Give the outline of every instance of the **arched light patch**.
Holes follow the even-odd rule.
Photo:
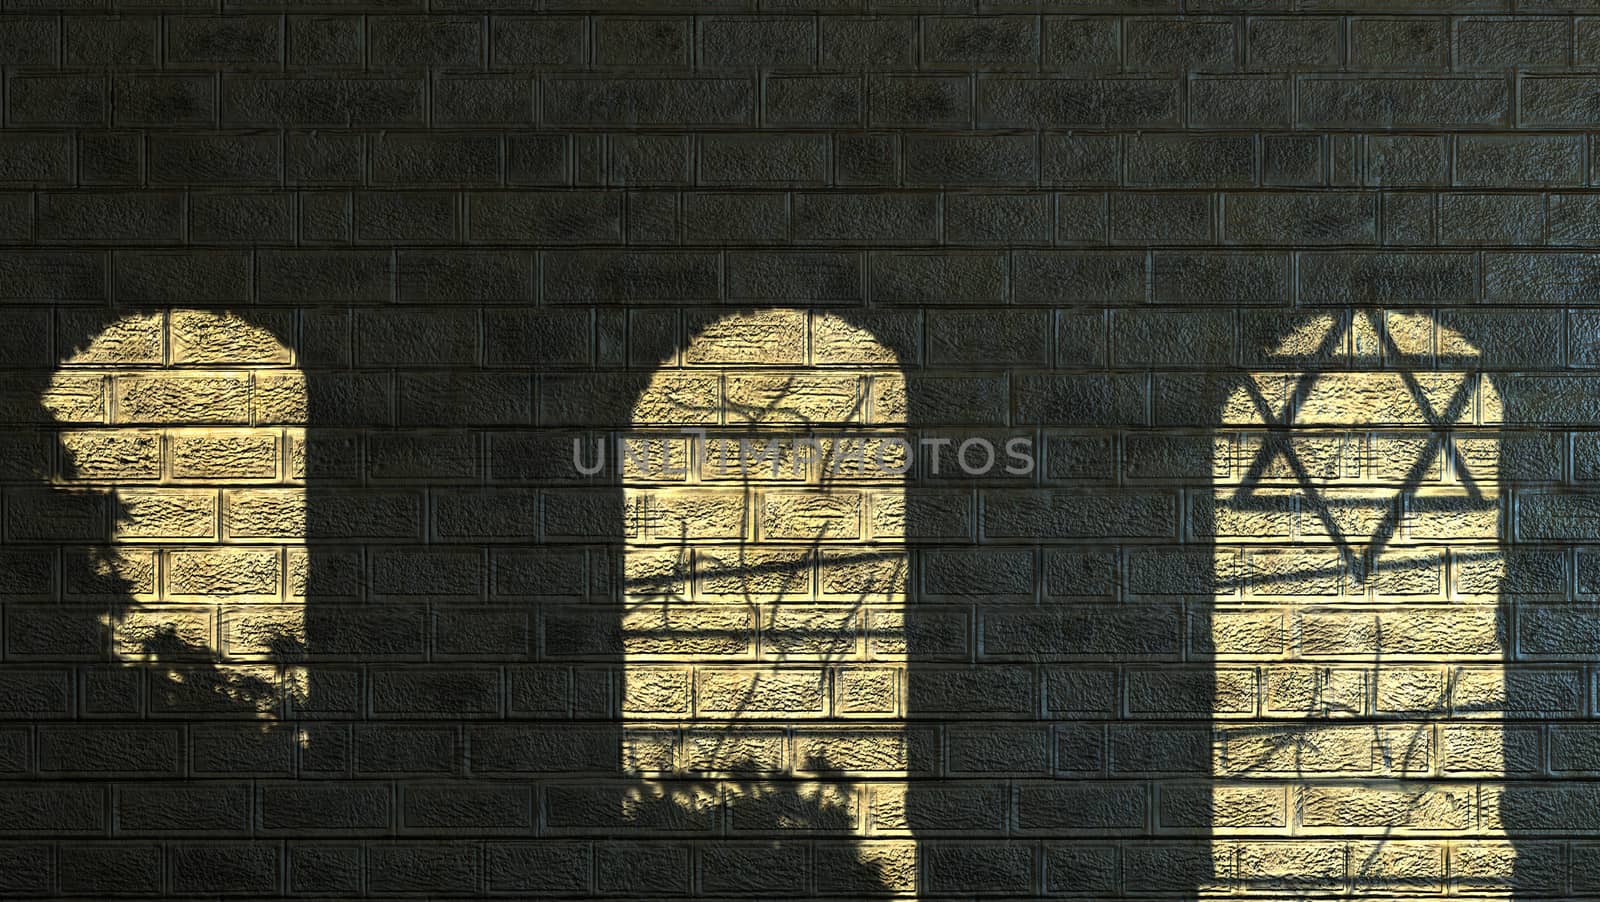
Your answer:
[[[1477,368],[1479,352],[1466,337],[1426,312],[1334,311],[1308,316],[1262,357],[1259,371],[1240,377],[1223,404],[1212,488],[1191,506],[1191,539],[1212,544],[1215,593],[1196,652],[1211,661],[1213,735],[1211,796],[1212,888],[1256,892],[1444,892],[1448,881],[1487,889],[1506,876],[1513,852],[1490,811],[1493,779],[1504,776],[1505,637],[1498,606],[1507,532],[1499,479],[1501,403],[1491,380]],[[1474,840],[1454,847],[1446,870],[1446,840],[1459,836]]]
[[[305,692],[306,673],[296,664],[305,654],[305,603],[308,560],[305,538],[305,386],[292,352],[274,332],[228,312],[177,309],[127,313],[105,325],[61,362],[41,400],[55,420],[60,453],[53,483],[63,495],[103,500],[110,521],[102,544],[67,550],[69,568],[82,576],[67,583],[67,595],[104,603],[105,652],[114,659],[148,668],[152,713],[278,718]]]
[[[907,727],[905,599],[907,593],[905,387],[895,354],[864,329],[825,312],[792,308],[704,317],[681,354],[661,363],[637,401],[621,459],[624,505],[625,766],[646,779],[642,792],[695,813],[724,806],[734,835],[825,835],[855,840],[818,845],[817,873],[843,891],[915,891],[916,856],[905,808],[906,776],[931,766],[929,738]]]

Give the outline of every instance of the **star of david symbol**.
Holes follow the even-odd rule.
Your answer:
[[[1257,498],[1257,485],[1269,468],[1280,458],[1292,473],[1306,505],[1313,511],[1359,584],[1365,582],[1372,568],[1363,566],[1356,549],[1339,524],[1328,501],[1292,445],[1294,419],[1318,381],[1328,370],[1313,365],[1300,375],[1281,412],[1274,410],[1254,379],[1245,380],[1245,388],[1266,432],[1231,501],[1236,505],[1267,509]],[[1428,427],[1426,446],[1402,478],[1396,497],[1411,494],[1445,451],[1455,446],[1449,429],[1457,424],[1472,399],[1477,379],[1463,377],[1442,411],[1435,408],[1413,370],[1403,367],[1397,371]],[[1374,563],[1396,534],[1401,522],[1400,504],[1391,504],[1368,542],[1368,560]],[[1312,360],[1325,360],[1347,339],[1356,314],[1337,318],[1316,350]],[[1386,357],[1403,360],[1402,353],[1381,323],[1377,310],[1361,312],[1372,326]],[[1472,502],[1482,502],[1483,494],[1461,456],[1455,454],[1456,473]]]

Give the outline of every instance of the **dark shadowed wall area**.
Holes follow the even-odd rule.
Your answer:
[[[190,0],[0,0],[0,897],[505,898],[1581,898],[1600,895],[1600,320],[1599,3],[1591,0]],[[971,438],[1032,448],[1026,472],[963,473],[951,449]],[[743,439],[782,466],[730,476],[713,455]]]

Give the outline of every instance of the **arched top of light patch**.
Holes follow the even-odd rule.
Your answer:
[[[689,426],[765,430],[904,424],[906,415],[905,382],[899,371],[899,355],[868,326],[831,313],[794,308],[771,309],[691,316],[689,341],[681,351],[663,360],[635,402],[632,418],[634,426]]]
[[[1222,407],[1221,422],[1228,426],[1258,427],[1357,426],[1441,427],[1500,423],[1503,412],[1498,392],[1479,366],[1482,355],[1472,340],[1458,329],[1426,312],[1362,310],[1308,314],[1294,323],[1272,345],[1246,355],[1247,373],[1238,377]]]
[[[292,350],[274,331],[230,312],[176,309],[126,313],[103,324],[85,344],[67,349],[41,400],[58,423],[130,426],[213,427],[267,425],[304,425],[306,418],[305,384]]]
[[[691,317],[689,341],[654,373],[632,409],[630,431],[611,452],[623,482],[630,596],[718,599],[727,594],[747,594],[773,601],[828,601],[857,596],[884,601],[904,593],[905,479],[916,451],[904,436],[905,381],[896,365],[900,357],[867,327],[823,311],[779,308]],[[604,450],[591,448],[583,458],[598,467]]]
[[[1497,488],[1499,446],[1495,431],[1504,411],[1493,379],[1480,369],[1482,354],[1461,330],[1427,312],[1360,310],[1309,314],[1255,360],[1260,367],[1236,377],[1221,411],[1223,427],[1214,458],[1215,504],[1201,506],[1191,529],[1219,542],[1267,540],[1326,543],[1343,552],[1343,565],[1360,585],[1404,545],[1495,543],[1505,536],[1504,513]]]

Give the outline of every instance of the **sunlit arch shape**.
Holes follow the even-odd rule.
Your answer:
[[[1506,698],[1497,592],[1460,593],[1449,580],[1456,567],[1489,565],[1503,557],[1504,525],[1498,475],[1500,400],[1492,380],[1474,365],[1479,354],[1466,338],[1426,313],[1360,311],[1311,315],[1266,355],[1260,371],[1241,376],[1221,409],[1221,434],[1230,450],[1217,458],[1209,514],[1219,590],[1211,612],[1214,684],[1212,807],[1213,891],[1446,892],[1443,840],[1423,829],[1374,828],[1346,812],[1365,804],[1455,806],[1478,818],[1477,784],[1442,777],[1488,780],[1504,775],[1502,762],[1457,762],[1434,740],[1436,724],[1466,720],[1471,729],[1501,730],[1496,702]],[[1283,612],[1279,651],[1266,655],[1239,645],[1242,623]],[[1467,831],[1482,861],[1514,854],[1503,835]],[[1262,821],[1264,794],[1283,793],[1283,823]],[[1450,880],[1473,879],[1471,857],[1464,851],[1451,863]],[[1385,874],[1410,873],[1415,885],[1384,885]],[[1427,641],[1453,643],[1450,649],[1428,649]],[[1501,750],[1498,737],[1478,748]]]
[[[126,313],[104,325],[60,362],[40,400],[54,418],[61,460],[51,486],[65,496],[103,496],[113,510],[108,542],[76,551],[104,588],[90,597],[104,603],[105,651],[112,659],[147,669],[152,682],[150,705],[169,711],[278,720],[308,694],[304,668],[306,579],[309,563],[304,536],[306,385],[285,338],[230,312],[176,309]]]
[[[642,778],[637,794],[693,806],[698,792],[727,807],[738,835],[747,811],[780,811],[745,835],[821,835],[853,842],[829,844],[847,858],[816,868],[842,882],[851,875],[904,895],[916,891],[916,853],[904,812],[905,778],[923,763],[905,726],[907,657],[903,622],[908,573],[905,539],[905,476],[856,462],[894,458],[873,443],[903,436],[906,423],[905,382],[896,356],[865,329],[824,311],[778,308],[727,314],[698,327],[682,350],[657,368],[634,406],[628,441],[650,443],[690,463],[682,478],[624,463],[624,765]],[[763,458],[747,467],[746,452],[772,455],[777,472]],[[680,734],[683,745],[668,752],[659,743]]]

